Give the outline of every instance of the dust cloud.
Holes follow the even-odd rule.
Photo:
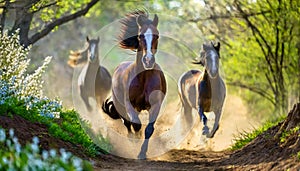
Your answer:
[[[240,97],[233,95],[228,95],[226,99],[219,129],[213,138],[209,139],[201,135],[201,131],[203,126],[195,109],[193,112],[193,123],[187,124],[183,115],[179,98],[167,97],[162,107],[161,112],[157,120],[154,133],[150,139],[147,158],[158,157],[172,149],[205,150],[219,151],[228,148],[232,145],[235,136],[242,132],[252,130],[258,124],[247,116],[247,109]],[[148,119],[148,113],[145,111],[141,112],[139,116],[143,125],[141,131],[133,137],[129,137],[126,128],[123,124],[122,120],[113,120],[100,109],[96,107],[92,112],[88,112],[85,108],[83,103],[79,96],[73,96],[73,99],[82,118],[90,123],[94,135],[92,137],[100,133],[103,137],[107,138],[113,147],[111,153],[115,155],[127,158],[137,158],[139,151],[144,139],[144,132]],[[206,113],[208,120],[208,125],[211,129],[214,122],[214,113]],[[93,106],[97,106],[94,100],[90,98],[90,101]]]

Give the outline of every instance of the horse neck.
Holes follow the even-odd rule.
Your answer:
[[[144,68],[142,61],[142,55],[143,55],[141,50],[139,47],[137,50],[135,62],[136,64],[136,71],[139,72],[145,69]]]
[[[220,83],[221,78],[220,77],[219,73],[218,72],[215,78],[213,78],[209,77],[207,70],[205,68],[205,72],[204,76],[207,77],[207,80],[208,78],[212,87],[218,86]]]
[[[99,66],[100,67],[98,54],[96,54],[95,59],[96,57],[95,61],[92,62],[88,61],[87,64],[86,73],[87,75],[96,74],[98,70]]]
[[[210,82],[211,78],[209,77],[206,67],[203,73],[203,80],[208,81]]]

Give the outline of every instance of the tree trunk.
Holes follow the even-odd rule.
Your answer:
[[[298,70],[298,77],[297,75],[298,81],[297,79],[298,83],[298,84],[296,88],[297,88],[298,92],[296,92],[298,96],[298,102],[300,102],[300,42],[299,40],[296,46],[298,47],[296,47],[298,51],[298,68],[297,66]]]
[[[275,136],[276,139],[280,138],[280,137],[284,131],[285,132],[286,132],[298,126],[300,126],[300,103],[296,103],[293,107],[293,109],[289,112],[287,117],[284,122],[281,126],[279,130]]]
[[[33,13],[30,12],[30,7],[32,6],[27,4],[29,3],[25,1],[18,1],[18,4],[13,4],[17,6],[16,9],[16,17],[14,25],[12,29],[11,28],[11,33],[13,33],[18,29],[19,29],[20,43],[22,45],[26,48],[29,44],[29,38],[28,36],[32,19],[33,19]]]

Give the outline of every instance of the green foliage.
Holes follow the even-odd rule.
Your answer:
[[[60,149],[59,153],[52,149],[48,151],[46,150],[41,151],[38,146],[39,141],[37,137],[34,137],[32,143],[28,144],[23,148],[18,141],[18,138],[14,136],[14,132],[11,128],[9,131],[9,136],[6,136],[5,130],[0,128],[0,154],[1,158],[0,163],[0,170],[42,170],[40,171],[49,170],[92,170],[91,164],[86,161],[84,161],[68,152],[67,153],[64,149]]]
[[[299,48],[300,5],[299,1],[266,1],[268,0],[254,1],[243,0],[237,1],[228,0],[214,1],[188,1],[184,2],[179,0],[180,5],[177,9],[178,13],[181,11],[181,16],[187,20],[195,22],[204,35],[207,40],[212,40],[219,39],[221,42],[221,56],[222,62],[226,75],[226,83],[230,85],[249,90],[257,95],[248,94],[243,96],[247,102],[255,105],[261,105],[258,95],[264,98],[265,109],[272,106],[273,110],[263,111],[263,115],[270,116],[278,116],[284,113],[288,110],[288,106],[294,103],[298,100],[300,95],[299,78],[300,73],[298,64],[299,60]]]
[[[32,25],[32,29],[39,28],[41,25],[41,21],[45,23],[51,22],[63,16],[73,14],[86,6],[86,4],[90,2],[90,0],[71,0],[57,1],[41,0],[34,4],[33,3],[30,10],[32,13],[36,13],[37,16],[33,19]]]
[[[246,133],[241,133],[235,138],[235,142],[231,147],[232,150],[236,150],[241,148],[243,147],[253,140],[258,136],[265,132],[266,131],[270,128],[277,125],[277,124],[283,120],[284,120],[284,117],[280,117],[282,118],[277,118],[277,120],[275,121],[269,121],[265,122],[262,126],[249,133],[245,132]]]
[[[75,144],[82,144],[85,148],[89,154],[93,156],[100,152],[105,153],[109,152],[111,150],[109,142],[105,139],[102,139],[103,140],[98,143],[100,144],[102,149],[96,146],[90,138],[82,127],[81,124],[84,124],[84,121],[80,121],[79,117],[77,112],[73,110],[68,110],[61,112],[60,119],[56,119],[58,123],[52,123],[49,128],[49,131],[55,136],[63,139],[63,140],[71,142]],[[102,135],[97,135],[100,136],[100,139]],[[102,147],[107,147],[105,148]]]
[[[101,146],[101,148],[97,147],[90,138],[85,132],[81,125],[78,115],[74,110],[65,110],[60,113],[60,118],[55,118],[47,117],[39,115],[38,111],[34,109],[27,109],[23,104],[23,102],[16,98],[11,98],[6,102],[0,105],[0,113],[1,115],[5,114],[9,116],[13,117],[13,115],[18,115],[32,122],[38,122],[44,124],[48,126],[49,133],[55,137],[62,139],[62,140],[70,142],[74,144],[81,144],[85,149],[87,154],[91,156],[95,156],[96,154],[109,152],[111,150],[111,146],[107,140],[103,138],[100,142],[98,142]],[[100,138],[102,138],[100,134]]]
[[[295,128],[291,129],[288,131],[287,132],[285,131],[281,134],[280,141],[282,143],[286,142],[287,138],[291,136],[293,134],[295,134],[299,132],[300,128],[300,126],[296,126]]]

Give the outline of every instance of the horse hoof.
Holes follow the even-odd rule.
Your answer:
[[[211,133],[206,135],[207,138],[213,138],[216,132],[219,128],[219,124],[216,129],[213,131],[211,131]]]
[[[89,105],[86,106],[88,112],[92,112],[93,108]]]
[[[139,131],[135,133],[135,138],[140,139],[142,138],[142,131]]]
[[[129,140],[133,140],[137,138],[136,137],[134,133],[129,133],[128,132],[127,137]]]
[[[146,154],[141,152],[140,152],[138,156],[136,157],[141,160],[145,160],[146,158]]]
[[[202,135],[208,135],[209,133],[209,129],[206,125],[205,127],[203,127],[202,131]]]

